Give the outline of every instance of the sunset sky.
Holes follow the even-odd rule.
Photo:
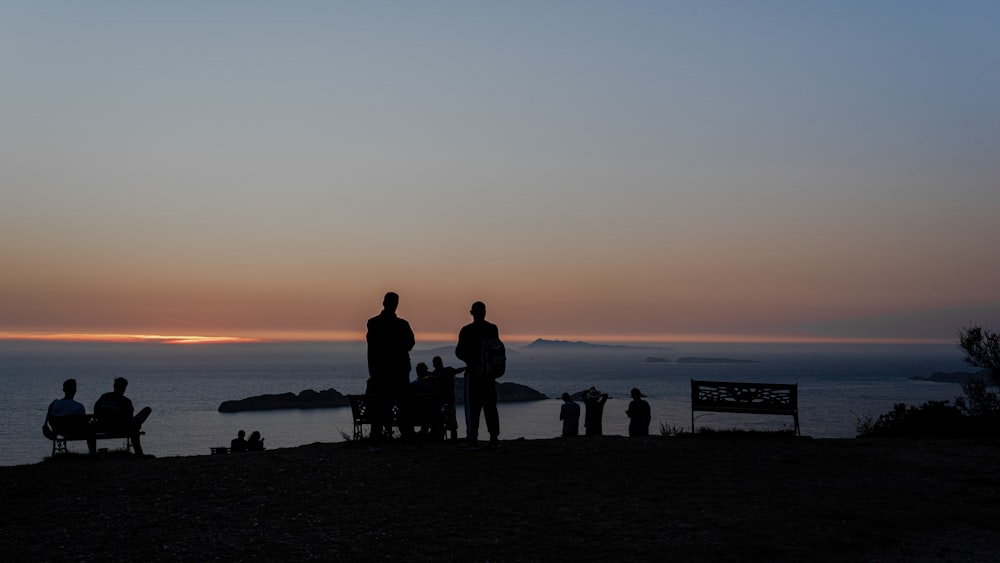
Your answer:
[[[388,289],[401,293],[400,313],[424,340],[454,339],[474,300],[482,300],[508,339],[670,340],[701,339],[953,339],[959,327],[973,323],[1000,327],[1000,2],[572,1],[280,2],[3,2],[0,11],[0,338],[64,335],[168,335],[292,339],[359,339]]]

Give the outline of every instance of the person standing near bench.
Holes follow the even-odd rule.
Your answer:
[[[365,396],[371,421],[371,442],[379,442],[383,437],[392,435],[393,415],[392,408],[394,403],[400,404],[400,419],[406,419],[402,404],[409,393],[409,375],[411,368],[409,353],[415,345],[414,333],[406,320],[396,315],[400,297],[394,292],[389,292],[384,295],[383,308],[380,314],[368,320],[366,338],[369,376]],[[399,424],[404,438],[410,438],[413,430],[401,420]]]
[[[486,373],[483,365],[483,347],[486,340],[499,338],[498,327],[494,324],[486,321],[486,307],[483,302],[477,301],[471,306],[470,312],[474,321],[461,328],[455,353],[456,357],[465,362],[465,404],[467,440],[471,446],[478,442],[478,435],[480,412],[483,412],[490,437],[490,443],[493,447],[499,444],[499,417],[497,405],[496,381]]]
[[[129,382],[123,377],[119,377],[114,380],[113,391],[101,395],[94,407],[94,414],[99,431],[110,432],[121,432],[127,435],[137,456],[143,455],[140,439],[141,433],[141,427],[152,411],[149,407],[144,407],[138,414],[134,414],[134,409],[132,401],[124,395]]]
[[[77,391],[77,383],[75,379],[71,378],[64,381],[63,386],[64,397],[53,401],[49,406],[43,428],[43,433],[47,438],[54,439],[57,434],[68,437],[86,437],[89,452],[92,454],[96,453],[96,441],[91,430],[88,426],[84,405],[75,400],[75,395]]]
[[[444,366],[443,360],[439,355],[432,358],[432,364],[434,368],[432,375],[437,378],[442,395],[442,400],[448,413],[446,429],[450,434],[452,439],[457,439],[457,417],[455,405],[455,399],[454,380],[455,376],[465,371],[465,368],[455,368],[448,366]]]
[[[630,420],[629,427],[629,437],[635,437],[648,436],[651,417],[651,412],[650,405],[642,398],[642,394],[638,388],[631,388],[631,394],[632,400],[627,408],[626,413]]]
[[[579,435],[580,406],[574,401],[569,393],[564,392],[562,395],[563,404],[561,405],[559,418],[562,420],[562,437],[574,437]]]
[[[585,407],[585,436],[599,436],[603,434],[602,424],[604,404],[608,399],[608,394],[600,392],[593,385],[583,396],[583,400]]]

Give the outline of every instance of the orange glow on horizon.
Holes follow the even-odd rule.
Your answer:
[[[691,334],[623,335],[593,334],[575,335],[562,334],[554,335],[502,334],[502,338],[509,343],[528,344],[538,339],[596,343],[672,344],[685,343],[778,344],[947,344],[953,341],[945,339],[892,338],[856,338],[791,335],[763,335],[695,333]],[[191,345],[296,342],[364,342],[364,333],[353,331],[335,332],[285,332],[254,336],[218,336],[94,333],[0,333],[0,341],[98,342],[115,343],[155,343],[175,345]],[[452,342],[457,340],[457,333],[419,332],[415,334],[417,342]]]
[[[72,333],[45,334],[29,333],[0,333],[0,340],[17,340],[63,342],[96,342],[119,343],[136,343],[141,342],[180,345],[203,344],[238,343],[246,343],[261,342],[255,338],[224,336],[160,335],[136,334],[106,334]]]

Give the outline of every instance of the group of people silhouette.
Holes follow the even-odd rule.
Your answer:
[[[443,426],[455,436],[457,425],[454,403],[454,376],[464,372],[464,404],[466,423],[466,440],[471,445],[477,444],[481,414],[485,419],[491,445],[498,446],[500,431],[495,376],[489,373],[483,357],[484,344],[491,339],[499,339],[499,328],[486,320],[486,305],[478,300],[469,308],[473,321],[460,329],[455,355],[466,364],[461,368],[446,367],[440,357],[433,358],[434,370],[421,363],[416,366],[417,380],[409,381],[411,366],[409,355],[415,344],[414,334],[408,322],[396,314],[400,296],[393,291],[384,295],[382,312],[368,320],[366,338],[369,376],[367,380],[365,397],[371,424],[370,440],[376,444],[392,434],[393,425],[398,426],[403,439],[413,439],[415,422],[426,422],[424,409],[429,409],[432,415],[442,404],[435,401],[423,402],[416,399],[422,392],[442,402],[449,415]],[[422,425],[422,432],[428,431],[441,435],[432,423]]]
[[[439,397],[451,411],[446,427],[455,436],[457,425],[454,404],[454,375],[464,372],[464,399],[467,444],[475,446],[478,442],[481,415],[485,420],[490,446],[498,446],[500,430],[495,376],[489,373],[484,347],[486,343],[499,338],[498,326],[486,320],[486,305],[480,301],[473,302],[469,312],[474,320],[460,329],[454,355],[466,364],[461,368],[445,367],[439,355],[433,358],[433,372],[423,362],[416,364],[416,381],[408,380],[411,367],[409,355],[415,344],[414,334],[408,322],[397,315],[400,295],[389,291],[384,297],[382,311],[367,322],[368,367],[369,373],[365,395],[371,422],[370,438],[375,444],[392,435],[393,424],[397,424],[404,439],[412,439],[414,431],[414,422],[424,420],[420,410],[429,407],[413,399],[423,393]],[[586,436],[603,435],[603,409],[609,395],[592,387],[581,395],[585,407],[584,424]],[[626,415],[630,418],[629,437],[648,436],[651,417],[650,406],[638,389],[633,387]],[[559,418],[563,421],[563,436],[579,436],[580,406],[565,392]],[[439,403],[431,402],[429,408],[433,411],[439,407]]]
[[[454,355],[466,365],[459,368],[445,366],[440,355],[433,358],[433,371],[423,362],[416,364],[416,380],[410,381],[411,364],[409,354],[415,344],[414,334],[408,322],[396,314],[400,296],[393,291],[384,295],[382,312],[368,320],[366,332],[368,372],[365,396],[371,426],[370,439],[375,444],[392,435],[395,425],[404,439],[413,439],[418,425],[421,434],[444,438],[446,432],[457,438],[454,377],[461,373],[465,373],[463,389],[467,444],[478,445],[480,418],[484,417],[491,447],[499,444],[500,429],[496,384],[497,373],[492,370],[485,350],[487,343],[499,342],[499,328],[486,319],[486,305],[480,301],[473,302],[469,312],[473,320],[460,329]],[[67,379],[63,384],[64,397],[50,403],[43,428],[46,436],[54,439],[57,435],[74,439],[86,439],[90,453],[96,453],[96,434],[112,432],[127,435],[137,455],[143,455],[140,439],[142,425],[152,411],[148,406],[135,414],[132,402],[124,394],[128,381],[121,376],[114,380],[113,391],[103,394],[94,405],[94,415],[88,419],[84,406],[74,399],[77,389],[76,379]],[[602,435],[603,410],[609,396],[592,387],[581,396],[585,407],[584,425],[587,436]],[[638,389],[632,389],[632,400],[626,412],[630,419],[629,436],[648,436],[650,409]],[[563,436],[579,435],[580,406],[565,392],[559,418],[563,421]],[[231,452],[263,450],[263,437],[255,430],[247,439],[245,430],[240,430],[229,446]]]
[[[140,439],[142,425],[151,413],[151,408],[145,407],[135,414],[133,402],[124,394],[129,382],[123,377],[117,377],[113,383],[113,390],[101,395],[94,405],[93,416],[88,418],[84,405],[74,399],[77,392],[77,381],[71,378],[64,381],[63,386],[64,396],[50,403],[42,429],[45,436],[51,439],[60,436],[70,439],[83,439],[87,442],[89,454],[96,454],[96,439],[99,434],[123,435],[128,438],[136,455],[142,456],[143,452]]]
[[[264,450],[263,439],[259,431],[252,432],[249,438],[246,438],[246,432],[242,429],[237,432],[237,437],[232,440],[230,444],[230,453],[237,453],[253,451],[260,451]]]
[[[584,423],[586,436],[597,436],[603,434],[603,416],[604,406],[609,396],[592,386],[581,397],[585,407]],[[630,418],[629,429],[629,437],[635,437],[648,436],[651,417],[651,410],[649,405],[638,388],[632,388],[631,393],[632,399],[625,413]],[[580,405],[574,401],[570,393],[563,393],[559,417],[563,424],[562,431],[562,437],[571,437],[579,435],[579,423],[581,411]]]

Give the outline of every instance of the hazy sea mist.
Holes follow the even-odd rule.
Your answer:
[[[0,444],[0,465],[34,463],[51,454],[51,444],[40,431],[49,402],[61,396],[61,381],[72,376],[78,380],[78,399],[90,412],[99,395],[111,389],[113,378],[124,375],[130,382],[127,394],[138,408],[149,405],[154,411],[144,427],[144,451],[157,456],[207,455],[211,446],[226,445],[239,429],[261,431],[269,449],[319,442],[339,442],[352,428],[349,408],[221,414],[216,411],[221,401],[262,394],[334,388],[343,393],[363,393],[367,371],[364,343],[297,343],[182,346],[154,344],[18,342],[0,342]],[[962,393],[959,384],[913,380],[937,372],[976,371],[964,365],[955,345],[735,344],[685,344],[645,344],[598,347],[548,347],[509,345],[506,381],[527,385],[551,397],[550,401],[501,405],[501,439],[552,438],[560,434],[558,395],[595,385],[612,396],[605,409],[604,433],[626,435],[628,420],[624,413],[632,386],[641,388],[653,408],[653,434],[661,425],[691,428],[689,379],[799,383],[802,434],[819,438],[853,438],[857,417],[885,413],[896,403],[919,404],[929,400],[948,400]],[[790,417],[698,413],[697,427],[769,429],[791,427]],[[448,365],[461,366],[453,354],[454,343],[419,343],[411,356],[414,365],[440,354]],[[691,357],[745,361],[684,363],[676,360]],[[70,443],[71,451],[86,452],[84,443]],[[99,447],[120,448],[117,441],[104,441]],[[460,436],[465,433],[460,415]]]

